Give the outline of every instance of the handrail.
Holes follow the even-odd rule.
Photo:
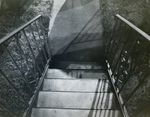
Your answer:
[[[6,41],[14,35],[20,31],[25,28],[30,24],[34,22],[36,20],[42,16],[40,15],[37,16],[26,23],[12,32],[4,37],[0,39],[0,44],[1,44]]]
[[[46,33],[48,34],[44,28],[44,20],[42,16],[38,15],[6,36],[1,39],[0,40],[0,50],[1,48],[0,55],[1,53],[0,60],[0,76],[1,80],[0,83],[0,87],[4,87],[1,93],[0,94],[1,99],[6,101],[0,101],[0,105],[4,105],[2,107],[3,112],[5,115],[1,115],[4,116],[6,115],[9,116],[15,117],[20,116],[29,116],[32,107],[36,99],[37,94],[40,88],[42,83],[51,58],[50,51],[49,42]],[[11,105],[12,106],[14,107],[10,109]],[[7,92],[11,92],[10,94]],[[20,110],[17,109],[19,108]]]
[[[135,30],[144,37],[148,40],[150,41],[150,36],[146,33],[133,24],[118,14],[116,14],[116,18],[117,17],[121,20],[127,24],[132,28]]]
[[[142,87],[145,82],[145,80],[149,78],[150,74],[149,59],[150,61],[150,36],[130,22],[118,14],[115,14],[116,18],[114,27],[112,30],[112,34],[109,39],[109,40],[106,41],[106,61],[108,68],[108,70],[110,73],[111,80],[115,88],[116,96],[120,100],[121,110],[122,108],[125,113],[127,110],[130,110],[128,114],[127,113],[125,114],[133,117],[133,116],[140,113],[141,111],[140,105],[138,105],[140,102],[143,107],[142,103],[144,103],[139,101],[141,100],[136,100],[139,102],[136,102],[132,103],[131,101],[134,97],[135,99],[135,94],[140,96],[140,92],[138,90]],[[137,110],[132,110],[131,106],[133,103],[137,108]],[[128,90],[128,87],[130,87],[130,90]]]
[[[112,72],[110,68],[108,67],[108,71],[109,77],[110,82],[113,88],[112,88],[115,94],[117,101],[118,99],[119,106],[121,113],[123,116],[124,117],[128,117],[128,115],[124,110],[123,105],[122,107],[122,103],[119,97],[120,97],[117,93],[117,89],[116,89],[114,81],[114,77],[112,77]],[[110,66],[109,65],[109,64],[107,60],[106,61],[107,66]]]

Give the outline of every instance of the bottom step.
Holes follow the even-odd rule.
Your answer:
[[[67,109],[54,109],[38,108],[34,108],[32,109],[32,113],[31,117],[121,117],[120,112],[117,110],[83,110]]]

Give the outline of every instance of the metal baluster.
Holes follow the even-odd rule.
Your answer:
[[[129,52],[129,54],[125,59],[126,59],[125,63],[124,63],[122,71],[126,70],[125,69],[125,67],[130,57],[129,55],[133,55],[131,54],[134,52],[133,49],[136,45],[137,41],[137,39],[135,39],[135,41],[132,46]],[[139,64],[142,57],[144,53],[146,48],[145,47],[142,51],[140,56],[137,61],[135,65],[131,70],[129,74],[133,74],[132,73],[138,64]],[[130,75],[127,76],[130,77]]]
[[[130,55],[133,49],[133,48],[135,45],[137,40],[137,38],[136,37],[132,45],[129,52],[129,55]],[[126,57],[125,58],[126,61],[125,61],[125,63],[123,64],[123,66],[122,66],[122,70],[121,70],[123,73],[125,66],[126,65],[127,61],[126,59],[129,59],[129,56]],[[119,74],[119,72],[118,72],[118,74],[117,74],[117,79],[116,81],[115,84],[117,84],[118,81],[119,79],[118,79],[120,74]],[[119,67],[118,67],[118,71],[119,71]],[[114,71],[116,71],[114,70]],[[122,55],[122,54],[121,54]],[[119,65],[120,66],[120,65]],[[127,75],[126,76],[127,76]]]
[[[14,36],[16,43],[17,44],[16,47],[18,50],[19,51],[19,54],[21,56],[21,60],[20,61],[21,63],[18,64],[20,65],[20,68],[24,74],[25,76],[27,75],[28,72],[28,69],[26,73],[25,66],[23,64],[24,63],[23,53],[22,53],[20,48],[18,49],[19,46],[18,33],[17,33],[17,38],[15,34]],[[29,82],[29,79],[26,76],[27,80]],[[22,61],[23,61],[23,62]],[[27,67],[27,66],[26,67]],[[29,84],[30,84],[30,83]]]
[[[141,59],[143,56],[146,49],[146,48],[140,53],[142,53],[140,57],[138,59],[135,65],[131,71],[130,72],[128,76],[124,82],[124,83],[120,89],[119,92],[120,93],[123,89],[127,82],[131,76],[133,72],[140,63]]]
[[[33,91],[29,84],[28,80],[27,79],[21,70],[16,62],[13,57],[10,53],[8,49],[2,44],[2,46],[6,51],[15,65],[19,71],[21,75],[23,80],[24,80],[32,94],[33,94]]]
[[[115,34],[116,31],[115,31],[112,38],[111,45],[109,45],[110,47],[108,48],[112,51],[114,47],[117,40],[114,36],[116,33]],[[113,58],[109,56],[108,59],[109,62],[112,67],[111,60],[110,58]],[[121,22],[122,21],[118,22],[119,27],[115,30],[117,30],[119,28],[120,30]],[[115,53],[110,52],[113,54],[114,54],[115,57]],[[115,38],[115,39],[114,40],[114,38]],[[112,54],[112,56],[113,56],[113,55]]]
[[[33,37],[34,43],[35,41],[36,48],[37,48],[39,53],[40,53],[40,49],[37,43],[36,38],[34,34],[33,30],[31,26],[31,23],[29,26]],[[43,67],[45,67],[44,62],[43,64],[43,59],[42,62]]]
[[[113,57],[112,57],[112,60],[110,61],[110,65],[112,65],[113,62],[119,47],[119,45],[122,38],[122,37],[126,30],[125,29],[121,30],[121,34],[118,40],[118,45],[114,53]],[[126,25],[125,25],[126,26]],[[126,27],[125,28],[126,28]]]
[[[0,72],[3,76],[4,78],[8,83],[11,87],[16,93],[25,103],[28,107],[30,105],[28,103],[18,91],[16,88],[9,79],[10,78],[6,78],[8,77],[0,70]]]
[[[42,40],[40,36],[40,31],[39,33],[38,27],[36,21],[34,22],[38,33],[39,39],[42,45]],[[42,47],[42,50],[44,54],[45,59],[47,62],[48,59],[46,55],[45,51]]]
[[[19,52],[19,56],[20,54],[21,60],[19,61],[23,60],[23,57],[21,51],[20,53],[20,49],[18,50]],[[22,62],[19,64],[21,64],[20,67],[21,65],[20,69],[24,72],[25,70],[22,64]],[[18,47],[18,39],[14,36],[16,43],[16,47]]]
[[[29,68],[31,75],[32,73],[32,78],[33,76],[35,80],[36,78],[36,77],[34,73],[33,72],[29,67],[29,62],[26,55],[25,54],[22,48],[20,43],[19,42],[19,41],[17,37],[15,37],[17,41],[18,45],[18,47],[24,57],[27,64],[28,69]]]
[[[114,36],[115,30],[116,27],[118,22],[118,18],[115,17],[116,19],[113,29],[111,35],[110,39],[107,46],[108,46],[106,51],[105,56],[105,57],[107,61],[107,57],[109,52],[110,46]]]
[[[39,23],[42,29],[42,34],[45,41],[45,43],[47,47],[48,48],[46,48],[48,52],[46,53],[48,53],[48,57],[51,58],[51,54],[50,49],[51,51],[50,46],[49,40],[46,36],[45,38],[44,28],[42,24],[42,16],[40,19],[40,23]]]
[[[37,66],[38,70],[40,73],[41,76],[42,72],[40,68],[39,69],[39,65],[37,65],[36,61],[36,57],[35,56],[32,48],[27,36],[24,30],[25,29],[22,30],[25,37],[27,41],[28,45],[29,48],[31,53],[36,66]]]
[[[122,55],[125,49],[125,45],[128,43],[129,39],[128,39],[131,33],[131,28],[129,32],[129,33],[126,39],[121,51],[119,56],[117,60],[117,62],[113,69],[114,72],[116,71],[116,70]],[[117,77],[115,84],[117,84],[117,83],[119,79],[119,77]],[[119,71],[119,67],[118,70],[117,71]],[[117,74],[118,76],[120,75],[118,74]],[[114,74],[113,72],[113,76]]]
[[[114,68],[114,72],[116,68],[121,57],[121,56],[123,53],[125,49],[126,44],[128,43],[129,39],[128,39],[131,34],[131,29],[130,29],[127,37],[121,51],[119,56],[117,60],[117,62]]]

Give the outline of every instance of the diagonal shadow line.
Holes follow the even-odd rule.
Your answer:
[[[106,85],[106,79],[101,79],[102,82],[100,86],[100,80],[99,78],[99,82],[97,86],[97,92],[99,87],[100,87],[100,94],[98,97],[98,93],[95,94],[92,105],[91,109],[88,115],[88,117],[97,117],[98,111],[100,111],[99,114],[100,117],[101,115],[103,110],[104,110],[104,115],[104,117],[107,113],[106,114],[109,103],[109,97],[110,99],[108,92],[107,94],[107,90],[110,90],[105,88],[107,88]],[[110,115],[110,111],[108,108],[108,115]],[[96,99],[98,99],[97,103],[96,103]],[[96,105],[96,109],[94,109],[95,105]],[[98,104],[100,108],[98,110]],[[104,109],[102,107],[102,105],[104,105]],[[94,115],[94,110],[96,111]],[[106,97],[105,101],[104,98],[104,97]],[[105,91],[106,89],[106,93]],[[100,106],[99,104],[100,102]],[[108,87],[109,89],[109,86]]]
[[[102,40],[104,39],[97,39],[95,40],[89,40],[82,42],[80,42],[72,43],[72,45],[78,44],[82,43],[91,42]]]
[[[105,94],[103,91],[103,86],[105,86],[105,81],[104,83],[103,79],[99,79],[99,83],[98,83],[96,91],[97,93],[95,93],[95,94],[92,105],[91,109],[88,115],[88,117],[96,117],[98,113],[98,111],[101,111],[101,107],[100,109],[98,109],[98,106],[100,102],[100,97],[103,96],[102,99],[104,97],[103,92]],[[98,88],[99,90],[100,88],[100,92],[99,93],[100,93],[98,97]],[[101,100],[101,103],[100,108],[102,104],[102,102],[104,100]],[[100,81],[102,81],[101,85],[100,86]],[[96,103],[96,99],[98,99],[97,103]],[[94,109],[95,105],[96,105],[96,109]],[[94,110],[96,111],[94,115]],[[93,110],[92,111],[92,109],[93,109]]]
[[[94,27],[95,28],[91,31],[94,32],[96,29],[101,23],[98,18],[95,24],[93,23],[86,31],[85,33],[84,31],[84,33],[81,38],[80,38],[78,42],[79,42],[84,38],[86,33],[88,33],[89,30]],[[90,37],[89,35],[87,39]],[[91,32],[90,34],[92,34]],[[95,27],[95,25],[96,25],[96,26]]]
[[[100,90],[100,96],[98,97],[98,101],[96,107],[98,109],[99,101],[100,103],[100,98],[103,93],[102,88],[103,90],[103,85],[105,85],[103,80],[102,78],[102,82]],[[96,110],[95,115],[94,117],[98,116],[97,115],[97,113],[99,110]],[[101,99],[101,101],[102,101],[102,100]],[[101,108],[100,107],[100,109],[101,109]]]
[[[94,32],[100,23],[96,26],[96,27],[91,33],[86,33],[84,34],[83,35],[80,39],[76,42],[75,43],[85,42],[89,40],[95,40],[96,36],[101,33],[97,33],[102,31],[99,30],[96,34],[95,32],[95,36],[94,33],[92,32]],[[92,39],[90,38],[92,35],[93,33],[94,37]],[[86,38],[85,40],[84,38],[85,36]],[[87,38],[86,35],[88,34]],[[83,39],[84,39],[84,40],[83,41]]]
[[[87,23],[81,30],[70,43],[66,48],[63,53],[64,53],[69,49],[72,44],[78,37],[88,25],[94,18],[99,12],[101,10],[97,10],[97,11],[93,16]]]
[[[98,34],[102,34],[100,33],[95,33],[95,35],[92,39],[92,40],[96,40],[94,39],[96,38]],[[94,33],[91,33],[86,40],[90,40],[90,36]],[[93,32],[95,31],[98,26],[97,26]],[[100,30],[97,32],[101,32],[101,28]],[[99,24],[100,24],[100,23],[99,22]]]
[[[66,51],[62,53],[66,53],[73,45],[82,44],[86,44],[90,42],[92,43],[93,42],[100,41],[100,43],[103,43],[103,46],[101,47],[104,47],[104,45],[103,41],[104,42],[102,38],[94,39],[101,33],[95,33],[97,34],[90,33],[86,40],[82,41],[84,40],[80,40],[79,42],[72,42],[72,44],[68,44],[68,46],[66,48],[69,46],[70,47],[66,50],[64,50]],[[92,39],[89,39],[90,36],[94,36],[93,37]],[[85,33],[85,35],[86,35],[86,34]],[[94,35],[92,35],[92,34],[93,34]],[[96,45],[95,46],[96,48]],[[99,46],[100,46],[100,45],[99,44]]]
[[[104,103],[104,98],[105,96],[106,95],[107,95],[107,93],[105,94],[105,93],[104,90],[104,89],[106,85],[105,81],[105,79],[103,84],[105,85],[101,88],[103,88],[102,91],[103,92],[104,92],[103,94],[102,92],[102,97],[100,105],[100,110],[101,108],[99,115],[101,115],[103,108],[102,110],[103,101]]]
[[[92,112],[94,112],[94,108],[96,101],[97,96],[98,94],[98,90],[100,85],[100,81],[101,81],[99,78],[98,82],[95,93],[94,98],[93,100],[91,109],[87,117],[93,117],[91,116],[95,113]],[[93,109],[93,110],[92,111],[92,109]]]
[[[106,113],[109,105],[109,98],[110,98],[110,96],[109,93],[106,93],[106,101],[105,101],[105,107],[104,108],[105,110],[104,110],[104,117],[106,116]],[[106,92],[107,92],[107,90],[109,90],[109,86],[108,87],[106,87],[106,85],[105,86],[104,90],[106,90]],[[105,80],[105,84],[107,84],[107,80]],[[108,110],[108,115],[110,110]],[[108,89],[107,88],[108,88]]]

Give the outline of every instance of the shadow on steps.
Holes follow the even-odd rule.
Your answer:
[[[64,61],[79,62],[96,62],[105,63],[105,58],[104,60],[105,56],[104,58],[104,52],[101,47],[94,47],[94,48],[79,50],[71,52],[61,53],[63,54],[55,54],[57,55],[53,56],[52,61]]]

